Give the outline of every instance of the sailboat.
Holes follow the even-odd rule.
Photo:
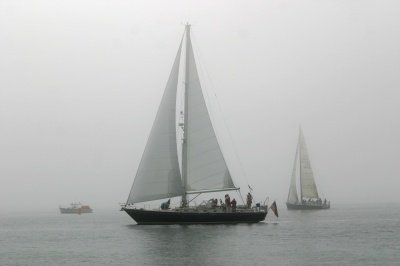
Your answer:
[[[288,196],[286,204],[288,209],[300,209],[304,210],[309,209],[330,209],[330,202],[325,199],[323,201],[319,196],[312,169],[304,136],[301,127],[299,130],[299,136],[291,180]],[[300,177],[300,200],[298,197],[296,181],[297,180],[298,172]]]
[[[214,198],[211,205],[192,206],[190,195],[226,191],[237,191],[241,189],[235,186],[214,130],[206,104],[197,70],[190,34],[190,25],[187,23],[180,45],[154,122],[126,204],[120,208],[139,224],[187,224],[210,223],[256,223],[265,219],[268,208],[264,205],[259,204],[255,207],[248,206],[229,206],[222,203],[218,206],[218,200]],[[181,61],[184,62],[184,89],[182,89],[184,96],[184,107],[181,113],[183,121],[177,124],[177,91]],[[161,205],[159,209],[140,208],[140,203],[162,199],[170,199]],[[169,208],[171,197],[182,197],[179,207]],[[183,137],[179,142],[178,128],[181,128]],[[178,154],[178,143],[181,149],[181,161]],[[185,48],[182,47],[185,39]]]

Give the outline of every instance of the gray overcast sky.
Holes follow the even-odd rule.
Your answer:
[[[220,106],[215,105],[230,132],[221,134],[230,136],[242,166],[236,173],[246,172],[246,181],[253,186],[257,197],[269,195],[283,204],[287,196],[300,123],[303,127],[318,188],[333,202],[399,202],[400,168],[400,2],[380,0],[230,1],[52,1],[0,1],[0,212],[27,209],[50,210],[73,201],[82,201],[98,208],[117,208],[117,203],[126,200],[184,29],[182,24],[187,21],[193,24],[192,37],[206,90],[216,94]],[[229,152],[226,157],[236,157]]]

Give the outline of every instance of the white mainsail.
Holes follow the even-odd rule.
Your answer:
[[[298,197],[296,183],[296,173],[298,162],[299,144],[299,142],[296,149],[296,151],[294,163],[291,180],[287,202],[293,204],[295,204],[299,202]]]
[[[300,129],[299,143],[300,147],[300,175],[301,193],[301,197],[304,198],[319,198],[318,194],[310,161],[305,141],[301,128]]]
[[[186,192],[194,191],[235,188],[223,155],[218,142],[207,108],[203,94],[197,70],[192,45],[190,39],[190,32],[188,26],[186,30],[187,45],[186,50],[186,82],[187,84],[185,93],[186,93],[187,104],[185,119],[186,117],[185,126],[186,156],[183,160],[186,160]]]
[[[128,198],[127,204],[179,196],[183,195],[183,189],[178,159],[176,136],[176,97],[182,42],[181,41],[166,87],[148,140],[140,163],[136,175],[135,180]]]

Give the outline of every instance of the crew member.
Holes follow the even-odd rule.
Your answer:
[[[232,211],[235,212],[236,210],[236,205],[237,203],[234,197],[231,203]]]
[[[251,208],[253,198],[250,192],[247,194],[247,208]]]

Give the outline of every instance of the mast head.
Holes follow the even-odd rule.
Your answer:
[[[299,126],[299,136],[303,136],[303,132],[301,124]]]
[[[190,32],[191,24],[189,24],[188,21],[185,25],[185,30],[188,32]]]

